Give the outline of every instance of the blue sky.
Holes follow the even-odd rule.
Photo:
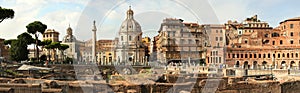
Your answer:
[[[90,39],[92,35],[91,29],[93,20],[96,20],[98,29],[97,36],[98,39],[111,39],[115,37],[123,20],[125,19],[126,15],[125,15],[129,5],[131,5],[135,13],[135,18],[141,25],[144,32],[145,36],[155,35],[163,19],[168,17],[184,19],[187,22],[197,22],[201,24],[206,24],[211,23],[218,24],[222,24],[230,20],[236,20],[240,22],[246,18],[257,14],[261,20],[269,22],[272,27],[276,27],[282,21],[286,19],[300,16],[300,0],[188,0],[169,0],[0,0],[0,6],[6,8],[10,8],[14,9],[16,13],[15,18],[6,20],[0,23],[0,38],[9,39],[15,38],[21,33],[26,31],[26,25],[31,22],[38,20],[46,24],[49,29],[54,29],[60,33],[60,41],[66,33],[66,30],[69,24],[70,24],[74,31],[74,33],[77,39],[85,41]],[[198,2],[190,5],[186,4],[193,1]],[[198,9],[201,13],[197,12]],[[195,11],[189,11],[191,10],[197,10]]]

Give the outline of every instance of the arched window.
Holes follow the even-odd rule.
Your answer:
[[[129,41],[131,41],[131,36],[129,36]]]
[[[272,33],[272,37],[279,37],[279,34],[277,33]]]
[[[238,60],[235,65],[235,67],[239,67],[240,64]]]

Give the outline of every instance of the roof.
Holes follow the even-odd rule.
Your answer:
[[[280,24],[288,21],[300,21],[300,17],[295,17],[293,18],[292,18],[285,20],[281,22],[280,23]]]
[[[18,71],[31,70],[50,70],[53,68],[39,67],[28,65],[23,65],[17,69]]]

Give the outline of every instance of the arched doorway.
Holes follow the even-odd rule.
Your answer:
[[[245,61],[243,67],[245,69],[249,69],[248,61]]]
[[[290,69],[296,69],[296,65],[294,61],[291,61],[290,65]]]
[[[280,69],[286,69],[286,63],[287,62],[283,61],[282,60]]]
[[[253,69],[257,69],[258,67],[257,61],[254,61],[253,64]]]
[[[238,60],[235,65],[236,69],[237,67],[238,69],[240,64]]]
[[[267,67],[267,62],[265,61],[263,61],[262,66],[263,69],[266,69]]]

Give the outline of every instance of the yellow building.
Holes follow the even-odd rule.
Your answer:
[[[59,42],[59,32],[58,32],[53,29],[48,29],[43,33],[43,37],[42,41],[47,40],[51,40],[53,42]],[[58,56],[55,55],[57,52],[58,51],[48,50],[44,48],[42,48],[42,50],[40,54],[45,55],[49,58],[49,56],[51,61],[52,59],[52,61],[56,59],[54,58]]]
[[[113,40],[98,40],[96,44],[97,44],[96,47],[96,51],[97,49],[96,53],[97,61],[100,65],[109,65],[114,64],[112,63],[116,61],[114,49],[115,45],[115,41]]]

